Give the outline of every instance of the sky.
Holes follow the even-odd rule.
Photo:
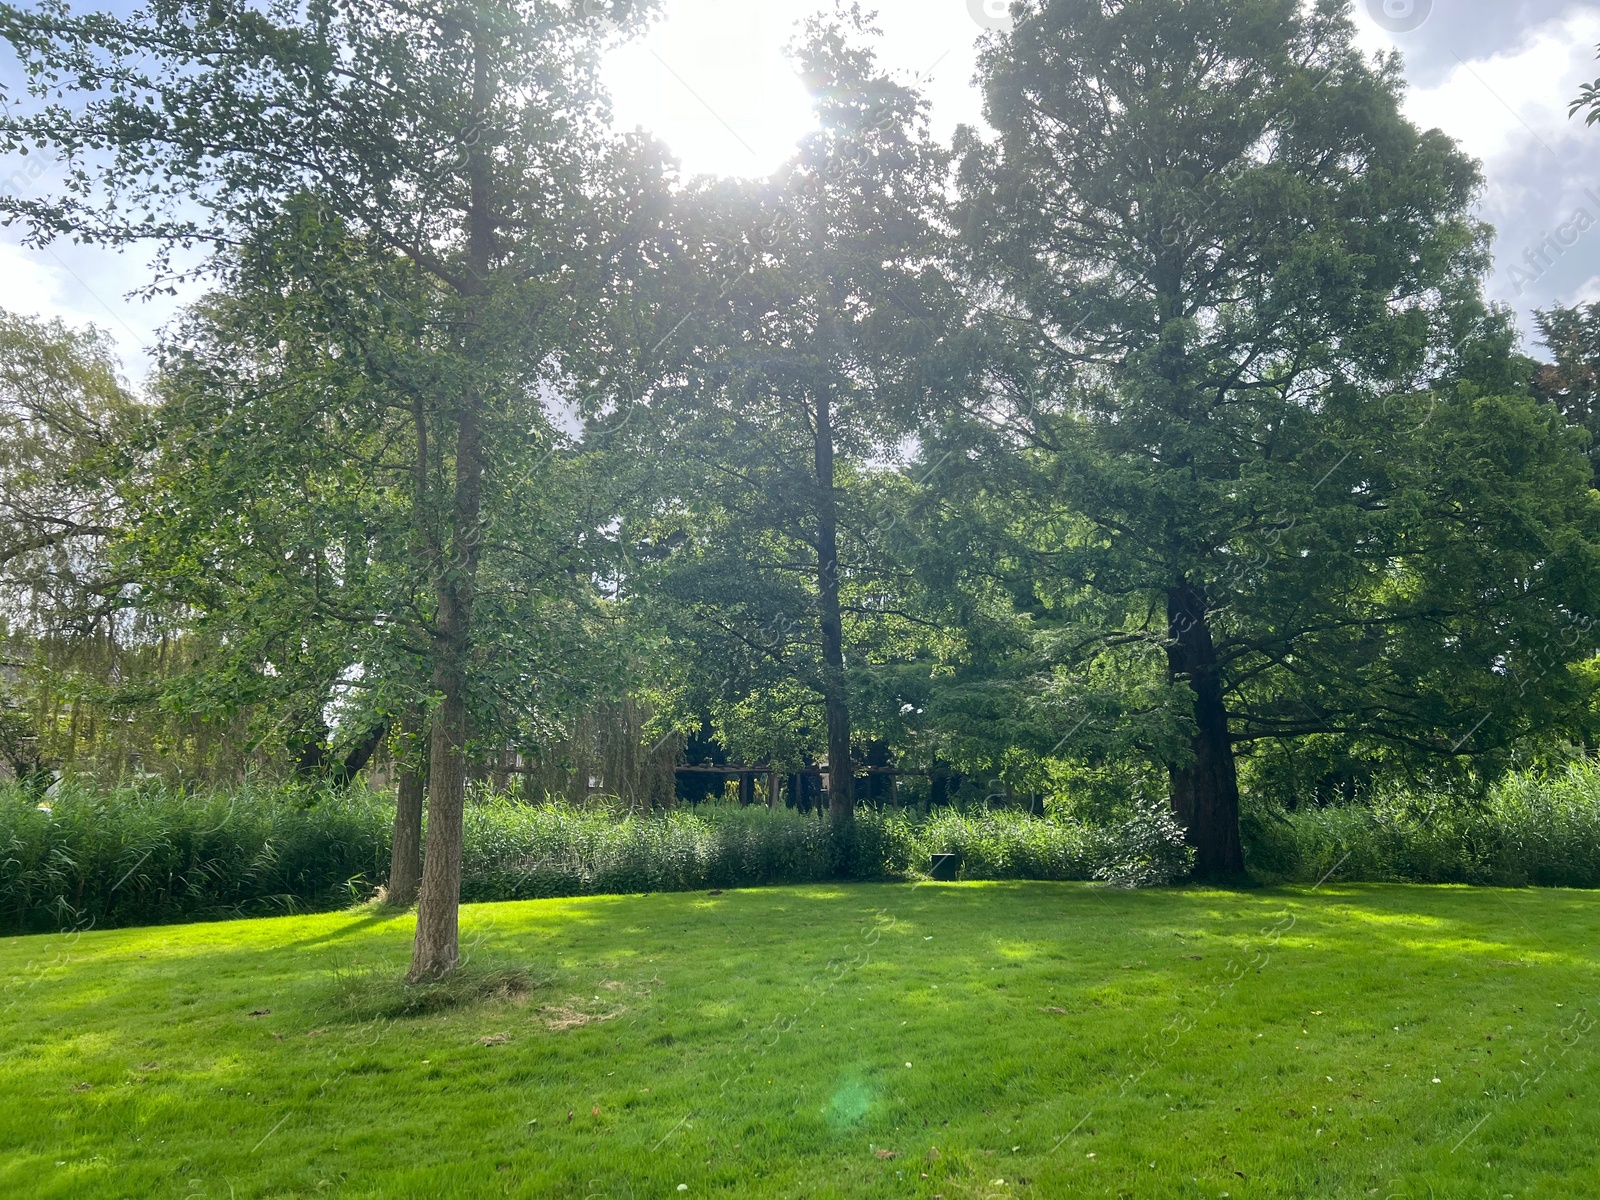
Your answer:
[[[1410,85],[1405,109],[1418,124],[1443,130],[1483,164],[1486,183],[1479,214],[1498,229],[1489,296],[1516,308],[1528,351],[1538,353],[1530,313],[1551,304],[1600,300],[1600,128],[1567,117],[1567,105],[1584,81],[1600,76],[1600,0],[1355,0],[1361,46],[1368,51],[1399,49]],[[649,129],[679,157],[684,174],[766,175],[784,160],[810,125],[804,89],[782,52],[798,20],[819,7],[819,0],[663,0],[663,16],[642,40],[620,46],[608,56],[606,73],[619,126]],[[22,247],[14,230],[0,230],[0,306],[97,325],[115,337],[133,378],[143,375],[157,333],[191,294],[145,300],[128,296],[144,279],[143,255],[78,246]],[[945,139],[959,123],[981,123],[981,98],[972,81],[976,41],[1004,7],[995,0],[877,0],[881,60],[916,80],[931,102],[935,132]],[[55,170],[38,154],[0,164],[0,188],[48,195]]]

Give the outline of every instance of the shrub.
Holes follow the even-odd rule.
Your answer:
[[[704,805],[699,811],[674,810],[663,814],[618,816],[603,810],[577,810],[560,803],[525,805],[494,797],[467,807],[463,859],[463,899],[468,901],[664,891],[816,881],[833,876],[832,847],[826,822],[781,811]]]
[[[1011,811],[937,811],[924,819],[901,811],[861,811],[850,844],[836,845],[825,820],[791,811],[717,805],[642,816],[478,796],[465,811],[463,900],[481,901],[814,882],[837,878],[896,879],[921,875],[937,852],[957,855],[962,879],[1100,880],[1128,887],[1171,882],[1186,873],[1189,853],[1160,802],[1140,803],[1133,819],[1108,830]],[[0,790],[0,931],[21,932],[162,922],[333,908],[370,896],[387,874],[393,799],[361,791],[340,794],[248,785],[204,795],[147,783],[100,793],[65,783],[44,803],[16,787]],[[1311,882],[1322,879],[1600,887],[1600,765],[1583,764],[1559,773],[1510,776],[1476,803],[1440,795],[1391,795],[1374,805],[1284,813],[1257,806],[1245,812],[1247,863],[1260,877]]]
[[[1169,885],[1187,877],[1192,870],[1195,852],[1186,842],[1184,829],[1177,823],[1166,801],[1141,795],[1136,801],[1133,815],[1113,829],[1106,838],[1100,856],[1101,864],[1095,868],[1094,877],[1118,887],[1135,888]]]
[[[951,809],[940,809],[910,831],[916,869],[924,870],[932,853],[956,853],[961,864],[960,878],[968,879],[1086,880],[1092,878],[1097,859],[1097,837],[1086,827],[1005,810],[967,814]]]

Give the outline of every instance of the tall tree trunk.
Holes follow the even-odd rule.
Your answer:
[[[851,730],[845,680],[839,586],[837,508],[834,480],[834,449],[831,426],[831,403],[826,391],[818,399],[815,424],[815,460],[818,485],[817,576],[823,673],[823,685],[828,744],[829,814],[835,832],[844,835],[851,829],[854,815],[854,771],[851,756]]]
[[[1174,814],[1196,851],[1195,874],[1203,879],[1234,878],[1243,874],[1244,866],[1239,827],[1239,796],[1234,755],[1228,728],[1216,652],[1207,620],[1205,595],[1188,582],[1168,590],[1169,630],[1167,650],[1170,680],[1187,683],[1194,696],[1195,733],[1191,745],[1191,762],[1169,769]]]
[[[413,960],[408,978],[413,982],[445,975],[458,967],[458,914],[460,895],[464,803],[467,779],[467,664],[470,647],[473,589],[479,557],[479,517],[482,473],[481,418],[477,396],[469,396],[457,416],[456,481],[451,548],[435,580],[438,613],[434,647],[433,687],[439,698],[432,724],[429,759],[428,816]]]
[[[408,977],[412,982],[446,975],[458,966],[458,914],[460,895],[464,800],[467,780],[467,671],[476,573],[480,554],[479,523],[483,466],[480,401],[476,395],[467,395],[457,414],[456,475],[450,549],[442,558],[435,582],[438,612],[433,651],[433,687],[439,698],[431,731],[426,839],[412,966]]]
[[[403,721],[401,730],[404,753],[398,776],[397,803],[387,893],[388,903],[406,908],[417,901],[422,865],[422,819],[428,759],[419,743],[422,723],[420,711],[409,711]]]
[[[432,651],[434,689],[439,698],[431,734],[426,841],[410,982],[442,977],[459,966],[458,926],[468,734],[467,683],[476,577],[481,555],[481,513],[485,452],[480,380],[467,379],[455,404],[455,471],[448,540],[432,554],[433,583],[438,609]],[[468,182],[466,276],[458,285],[463,303],[461,355],[468,371],[483,364],[481,323],[496,255],[493,163],[482,141],[467,147],[466,173]],[[475,28],[472,106],[479,114],[485,112],[494,88],[489,73],[490,54],[483,31]]]

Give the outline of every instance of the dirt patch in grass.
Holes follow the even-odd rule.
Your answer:
[[[591,1012],[569,1006],[545,1006],[539,1010],[540,1017],[551,1031],[560,1032],[613,1020],[621,1016],[627,1011],[624,1007],[613,1011]]]

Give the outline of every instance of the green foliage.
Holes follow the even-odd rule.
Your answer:
[[[1100,880],[1119,886],[1159,886],[1183,877],[1192,856],[1162,799],[1139,795],[1097,825],[1064,816],[1043,819],[1015,810],[860,810],[848,845],[817,815],[719,804],[643,816],[485,795],[466,806],[462,897],[476,902],[586,895],[668,892],[826,881],[921,878],[935,853],[955,853],[963,880]],[[14,785],[0,792],[0,849],[7,867],[0,883],[0,929],[25,931],[179,921],[343,906],[372,895],[386,873],[393,815],[390,797],[254,785],[208,793],[185,792],[154,783],[100,793],[64,782],[47,801]],[[1322,879],[1600,888],[1600,765],[1584,763],[1560,771],[1511,774],[1476,803],[1452,791],[1407,793],[1388,787],[1373,804],[1304,809],[1290,813],[1261,802],[1246,807],[1244,826],[1248,863],[1259,877],[1314,883]]]
[[[1596,482],[1600,480],[1600,302],[1586,305],[1560,306],[1534,312],[1534,323],[1542,342],[1555,358],[1553,362],[1542,366],[1535,375],[1533,385],[1534,395],[1555,405],[1569,425],[1586,430],[1590,438],[1588,451]]]
[[[1585,124],[1590,125],[1600,124],[1600,77],[1592,81],[1582,84],[1579,94],[1569,103],[1569,117],[1576,116],[1581,112],[1585,113]]]
[[[498,799],[469,806],[466,816],[463,894],[464,900],[517,899],[571,895],[673,891],[821,880],[831,876],[831,842],[825,822],[761,809],[718,809],[708,806],[704,812],[675,811],[656,816],[614,818],[608,811],[576,811],[561,805],[519,805]]]
[[[931,311],[950,307],[950,285],[930,264],[940,252],[947,155],[929,136],[926,103],[916,91],[889,77],[873,57],[861,11],[841,8],[835,19],[815,18],[797,43],[797,65],[810,85],[819,126],[771,181],[698,183],[680,197],[674,225],[684,259],[661,310],[656,382],[623,431],[629,469],[652,473],[621,529],[630,560],[620,589],[636,619],[659,634],[662,705],[683,730],[699,730],[704,715],[734,757],[795,767],[806,761],[861,759],[869,742],[908,745],[902,701],[881,678],[884,665],[913,659],[939,636],[902,609],[903,574],[883,546],[884,513],[875,502],[875,469],[915,427],[909,415],[938,374],[931,367],[942,326]]]
[[[106,542],[116,535],[125,498],[121,490],[135,464],[141,411],[122,379],[111,337],[93,328],[71,329],[58,319],[46,322],[0,310],[0,545],[0,614],[6,626],[42,629],[89,624],[116,611],[118,583],[110,577]]]
[[[188,792],[157,783],[124,786],[102,793],[64,782],[46,799],[16,787],[0,788],[0,928],[16,931],[99,927],[327,908],[365,897],[386,874],[393,801],[361,791],[337,798],[324,793],[247,785],[210,793]]]
[[[1482,299],[1489,236],[1472,215],[1478,168],[1445,138],[1405,119],[1398,63],[1361,54],[1346,3],[1291,0],[1051,0],[1023,5],[1013,30],[986,45],[980,64],[994,136],[959,135],[963,250],[995,299],[973,318],[986,331],[979,417],[954,413],[928,455],[958,448],[926,525],[956,625],[964,607],[988,619],[1005,654],[973,654],[962,732],[994,730],[995,759],[1024,746],[1094,764],[1134,753],[1172,772],[1172,796],[1210,874],[1238,870],[1236,748],[1327,734],[1368,761],[1499,760],[1529,731],[1569,732],[1587,699],[1564,666],[1595,653],[1600,522],[1582,435],[1530,396],[1509,317]]]
[[[1083,880],[1091,877],[1095,862],[1093,839],[1084,827],[1034,818],[1018,812],[1000,811],[966,814],[950,809],[941,809],[932,814],[924,824],[907,830],[918,856],[944,852],[957,854],[962,879],[1026,879]]]
[[[0,758],[9,769],[20,790],[27,794],[40,793],[50,780],[50,773],[40,761],[38,734],[33,722],[26,713],[3,703],[3,693],[0,693]]]
[[[1186,843],[1184,830],[1174,818],[1170,805],[1163,799],[1138,797],[1132,816],[1111,831],[1103,852],[1103,862],[1095,868],[1094,877],[1116,886],[1130,888],[1169,885],[1188,878],[1194,863],[1194,849]]]
[[[1492,787],[1481,801],[1473,802],[1447,792],[1410,793],[1390,788],[1370,804],[1303,809],[1290,813],[1261,806],[1247,812],[1245,828],[1248,862],[1262,876],[1314,883],[1322,879],[1487,885],[1600,888],[1600,764],[1586,761],[1558,771],[1510,774]]]
[[[0,885],[0,929],[35,930],[177,921],[340,906],[372,895],[386,874],[393,818],[393,800],[369,793],[247,786],[227,791],[187,793],[155,783],[100,793],[66,783],[44,803],[14,787],[0,793],[0,846],[8,866]],[[944,809],[925,819],[890,810],[863,810],[844,849],[826,821],[787,810],[714,805],[642,816],[554,803],[528,804],[490,795],[468,804],[464,817],[463,898],[474,901],[729,888],[850,878],[906,878],[925,873],[933,853],[956,852],[967,879],[1088,879],[1104,855],[1105,838],[1082,826],[1003,811],[966,814]]]

